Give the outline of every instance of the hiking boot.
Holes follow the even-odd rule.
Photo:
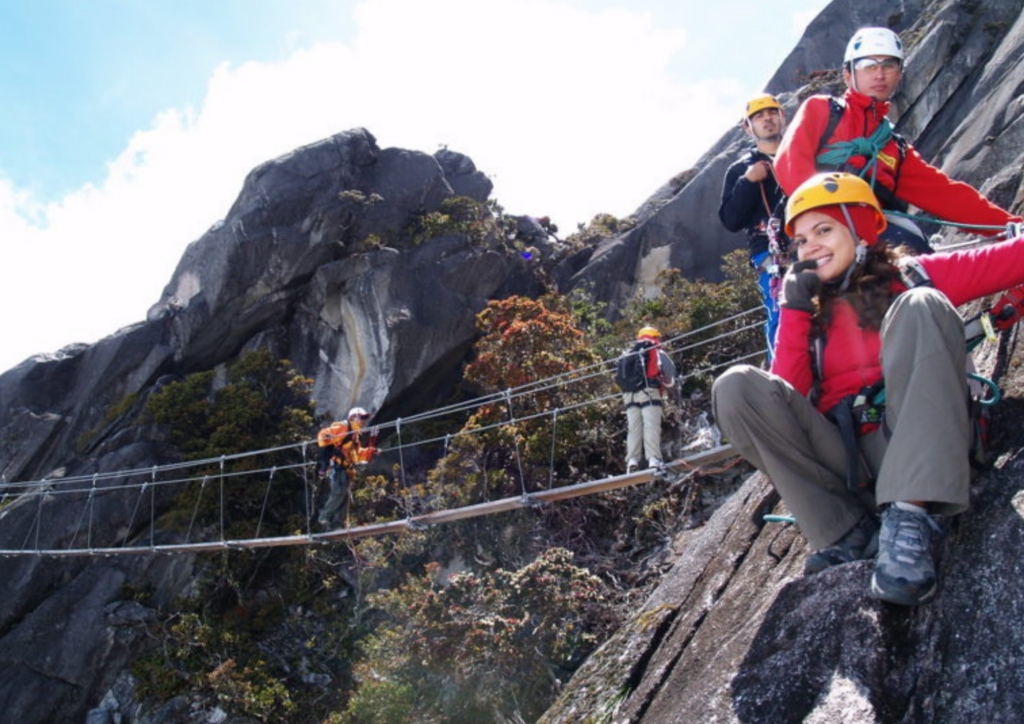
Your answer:
[[[637,469],[639,464],[638,460],[634,458],[630,458],[626,464],[626,474],[629,474],[633,472]]]
[[[874,598],[905,606],[916,606],[929,602],[937,590],[937,578],[931,551],[931,532],[942,533],[939,527],[929,514],[903,510],[893,503],[883,512],[879,544],[879,553],[871,583],[871,591]]]
[[[834,545],[814,552],[806,559],[804,571],[805,575],[811,575],[833,566],[860,560],[872,558],[878,551],[879,524],[877,519],[872,513],[867,513]]]

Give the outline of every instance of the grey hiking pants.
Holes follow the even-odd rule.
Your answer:
[[[624,394],[622,399],[626,409],[627,423],[627,461],[631,459],[638,460],[644,456],[650,466],[654,460],[661,460],[661,427],[663,411],[663,399],[660,389],[651,387],[637,392]]]
[[[324,524],[339,524],[346,527],[349,507],[349,486],[350,480],[349,475],[342,464],[332,464],[328,471],[327,476],[330,485],[328,497],[317,519]],[[340,508],[340,516],[337,514]]]
[[[883,375],[886,382],[885,428],[859,438],[862,478],[875,477],[875,494],[850,492],[845,485],[847,456],[838,428],[783,379],[747,365],[732,367],[713,384],[713,405],[718,426],[738,451],[770,478],[813,548],[820,549],[836,543],[868,510],[893,501],[926,501],[934,513],[955,514],[968,508],[970,476],[969,452],[971,435],[967,403],[967,384],[964,369],[966,354],[963,322],[944,294],[928,287],[917,287],[895,298],[881,326]]]

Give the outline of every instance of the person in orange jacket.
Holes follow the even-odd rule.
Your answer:
[[[329,497],[318,515],[318,523],[324,527],[333,527],[339,521],[345,526],[348,513],[350,480],[357,466],[363,465],[375,458],[379,451],[376,447],[377,431],[373,428],[365,445],[360,435],[371,415],[362,407],[354,407],[349,412],[346,421],[336,421],[318,433],[318,445],[320,450],[317,467],[318,479],[327,477],[330,481]],[[337,515],[340,508],[341,516]]]

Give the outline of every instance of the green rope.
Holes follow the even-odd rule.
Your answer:
[[[979,374],[968,372],[967,377],[986,385],[992,393],[992,396],[978,401],[980,405],[987,407],[997,404],[1001,399],[1002,394],[1000,389],[996,383],[992,380]]]
[[[893,128],[889,118],[885,117],[873,133],[867,137],[861,137],[845,141],[838,141],[825,146],[826,150],[815,156],[818,164],[840,168],[854,156],[862,156],[868,161],[858,174],[862,179],[871,170],[871,185],[873,189],[877,177],[878,155],[893,136]],[[913,220],[973,230],[1004,230],[1006,226],[971,224],[961,223],[940,219],[930,214],[915,215],[903,212],[886,210],[885,214]]]
[[[946,226],[953,226],[966,229],[987,230],[1006,230],[1006,225],[990,225],[968,224],[944,220],[929,214],[922,214],[916,215],[898,211],[886,210],[884,214],[904,218],[916,221],[921,221]]]
[[[765,522],[771,522],[796,523],[795,518],[791,516],[771,515],[764,515],[763,518]]]
[[[826,150],[816,156],[817,164],[841,167],[853,156],[862,156],[868,161],[858,174],[862,179],[871,170],[871,183],[873,188],[877,173],[878,154],[892,138],[893,128],[887,116],[869,137],[861,137],[846,141],[839,141],[826,145]]]

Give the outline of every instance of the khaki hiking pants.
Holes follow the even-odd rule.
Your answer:
[[[636,392],[623,394],[623,402],[626,407],[628,429],[626,458],[640,460],[643,456],[650,465],[652,460],[662,460],[661,446],[662,394],[658,388],[650,388]]]
[[[919,286],[895,298],[882,323],[882,365],[887,397],[884,428],[859,438],[863,478],[875,477],[875,494],[848,492],[845,483],[847,464],[846,453],[838,428],[783,379],[747,365],[732,367],[713,384],[713,402],[716,419],[725,436],[744,457],[770,478],[813,548],[820,549],[836,543],[868,510],[893,501],[927,501],[933,513],[959,514],[968,507],[970,476],[969,451],[971,436],[967,404],[967,384],[964,369],[966,354],[963,322],[944,294],[933,289]]]

